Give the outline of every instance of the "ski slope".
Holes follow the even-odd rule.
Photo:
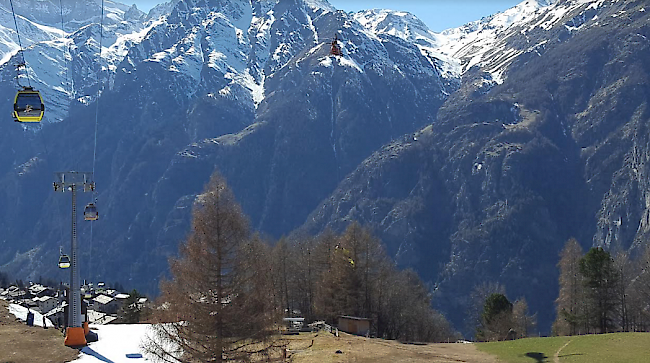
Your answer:
[[[71,362],[93,363],[97,362],[132,363],[148,361],[153,361],[145,357],[141,346],[143,341],[146,337],[151,325],[149,324],[118,324],[114,325],[90,325],[91,330],[98,334],[99,340],[88,345],[81,350],[79,358]],[[141,355],[137,358],[128,358],[127,355]]]

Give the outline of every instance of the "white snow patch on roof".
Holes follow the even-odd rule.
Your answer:
[[[8,308],[9,312],[15,316],[22,321],[27,321],[28,308],[15,304],[10,304]],[[31,310],[34,315],[34,325],[42,327],[43,325],[43,316],[41,313]],[[45,318],[45,322],[47,327],[52,327],[54,326],[49,319]]]

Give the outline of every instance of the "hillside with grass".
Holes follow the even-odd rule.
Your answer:
[[[529,362],[580,363],[609,363],[616,362],[637,363],[648,362],[650,355],[650,333],[612,333],[607,334],[558,337],[548,337],[520,339],[512,341],[480,343],[476,344],[478,350],[498,357],[498,362],[511,363]]]

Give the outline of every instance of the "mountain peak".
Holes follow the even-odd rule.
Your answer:
[[[415,40],[419,36],[427,38],[431,37],[431,32],[425,24],[421,20],[411,13],[403,11],[397,11],[385,9],[372,9],[358,12],[353,15],[355,20],[362,24],[365,28],[377,34],[386,34],[409,40]]]

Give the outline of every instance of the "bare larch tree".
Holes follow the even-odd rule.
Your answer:
[[[144,347],[147,352],[165,362],[211,362],[267,360],[271,355],[279,354],[282,343],[276,339],[277,325],[279,314],[274,302],[270,269],[264,255],[269,254],[268,247],[255,236],[250,236],[248,222],[223,178],[215,172],[204,191],[196,199],[190,233],[185,243],[180,246],[180,257],[170,259],[170,270],[173,278],[161,284],[161,303],[154,316],[160,323],[153,326],[153,331]]]

